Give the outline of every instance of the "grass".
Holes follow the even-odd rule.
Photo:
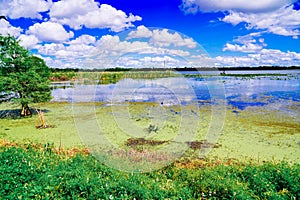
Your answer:
[[[237,162],[231,160],[224,162],[217,160],[199,160],[196,162],[179,162],[159,170],[148,173],[129,173],[117,171],[100,163],[93,157],[88,154],[80,152],[72,155],[66,154],[60,154],[51,146],[36,145],[30,144],[20,146],[16,144],[8,144],[5,146],[0,146],[0,174],[1,178],[0,193],[0,197],[4,199],[299,199],[300,177],[300,168],[299,164],[289,164],[285,162],[268,162],[260,165],[248,163],[248,164]]]

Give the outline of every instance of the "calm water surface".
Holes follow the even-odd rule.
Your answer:
[[[283,75],[269,76],[263,76],[252,78],[225,76],[206,76],[194,78],[175,77],[150,80],[140,79],[124,79],[115,84],[99,85],[84,85],[79,83],[71,84],[67,82],[54,85],[52,91],[53,101],[60,102],[106,102],[110,103],[119,102],[156,102],[163,105],[184,104],[191,102],[199,102],[199,104],[213,103],[217,100],[224,100],[231,107],[242,110],[250,106],[268,106],[277,109],[286,109],[290,106],[295,106],[299,107],[300,97],[300,70],[282,70],[280,71],[255,71],[247,72],[258,74],[266,74],[270,73],[275,74],[290,74],[287,76]],[[291,109],[287,111],[295,115],[299,115],[296,110]],[[239,74],[246,74],[246,71],[239,71]],[[193,74],[197,72],[184,72],[185,74],[189,73]]]

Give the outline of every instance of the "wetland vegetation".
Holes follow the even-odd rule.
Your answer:
[[[221,161],[216,159],[212,160],[197,160],[181,162],[176,162],[162,169],[148,173],[128,173],[117,171],[98,162],[91,155],[87,155],[84,151],[71,151],[67,152],[62,150],[58,153],[53,146],[36,144],[20,144],[1,141],[0,154],[0,163],[1,177],[0,196],[4,199],[179,199],[293,199],[300,199],[299,172],[300,168],[299,164],[270,162],[258,164],[250,163],[241,163],[234,160]]]

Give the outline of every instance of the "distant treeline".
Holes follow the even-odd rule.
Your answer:
[[[53,73],[58,72],[80,72],[78,71],[85,72],[101,72],[105,71],[114,72],[129,71],[133,69],[129,68],[115,68],[99,69],[92,69],[76,68],[51,68],[51,69]]]
[[[226,67],[214,68],[217,69],[221,71],[234,71],[251,70],[291,70],[300,69],[300,66],[288,66],[290,67],[282,66],[261,66],[257,67]],[[210,68],[204,68],[204,69],[209,71],[210,70],[212,69]],[[200,71],[202,69],[201,67]]]
[[[105,71],[112,72],[136,71],[168,71],[172,70],[177,71],[213,71],[217,70],[222,71],[232,71],[253,70],[291,70],[300,69],[300,66],[291,66],[287,67],[283,66],[261,66],[257,67],[225,67],[213,68],[209,67],[193,68],[186,67],[182,68],[118,68],[98,69],[89,69],[69,68],[51,68],[51,69],[53,73],[58,72],[77,72],[81,71],[86,72],[101,72]]]

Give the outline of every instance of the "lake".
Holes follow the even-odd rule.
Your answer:
[[[184,105],[192,102],[196,102],[200,105],[207,104],[213,104],[221,101],[226,103],[226,105],[238,110],[243,110],[249,107],[262,106],[267,108],[281,110],[293,115],[299,115],[298,110],[294,106],[299,107],[300,97],[300,70],[286,70],[272,71],[230,71],[226,72],[227,76],[214,75],[215,72],[179,72],[184,76],[175,77],[152,79],[134,79],[128,78],[122,79],[114,84],[83,84],[79,82],[67,82],[57,83],[52,85],[52,101],[57,102],[105,102],[109,103],[134,102],[156,102],[164,106],[180,104]],[[231,76],[235,74],[263,74],[263,75],[251,77],[243,76]],[[184,75],[192,75],[185,78]]]

